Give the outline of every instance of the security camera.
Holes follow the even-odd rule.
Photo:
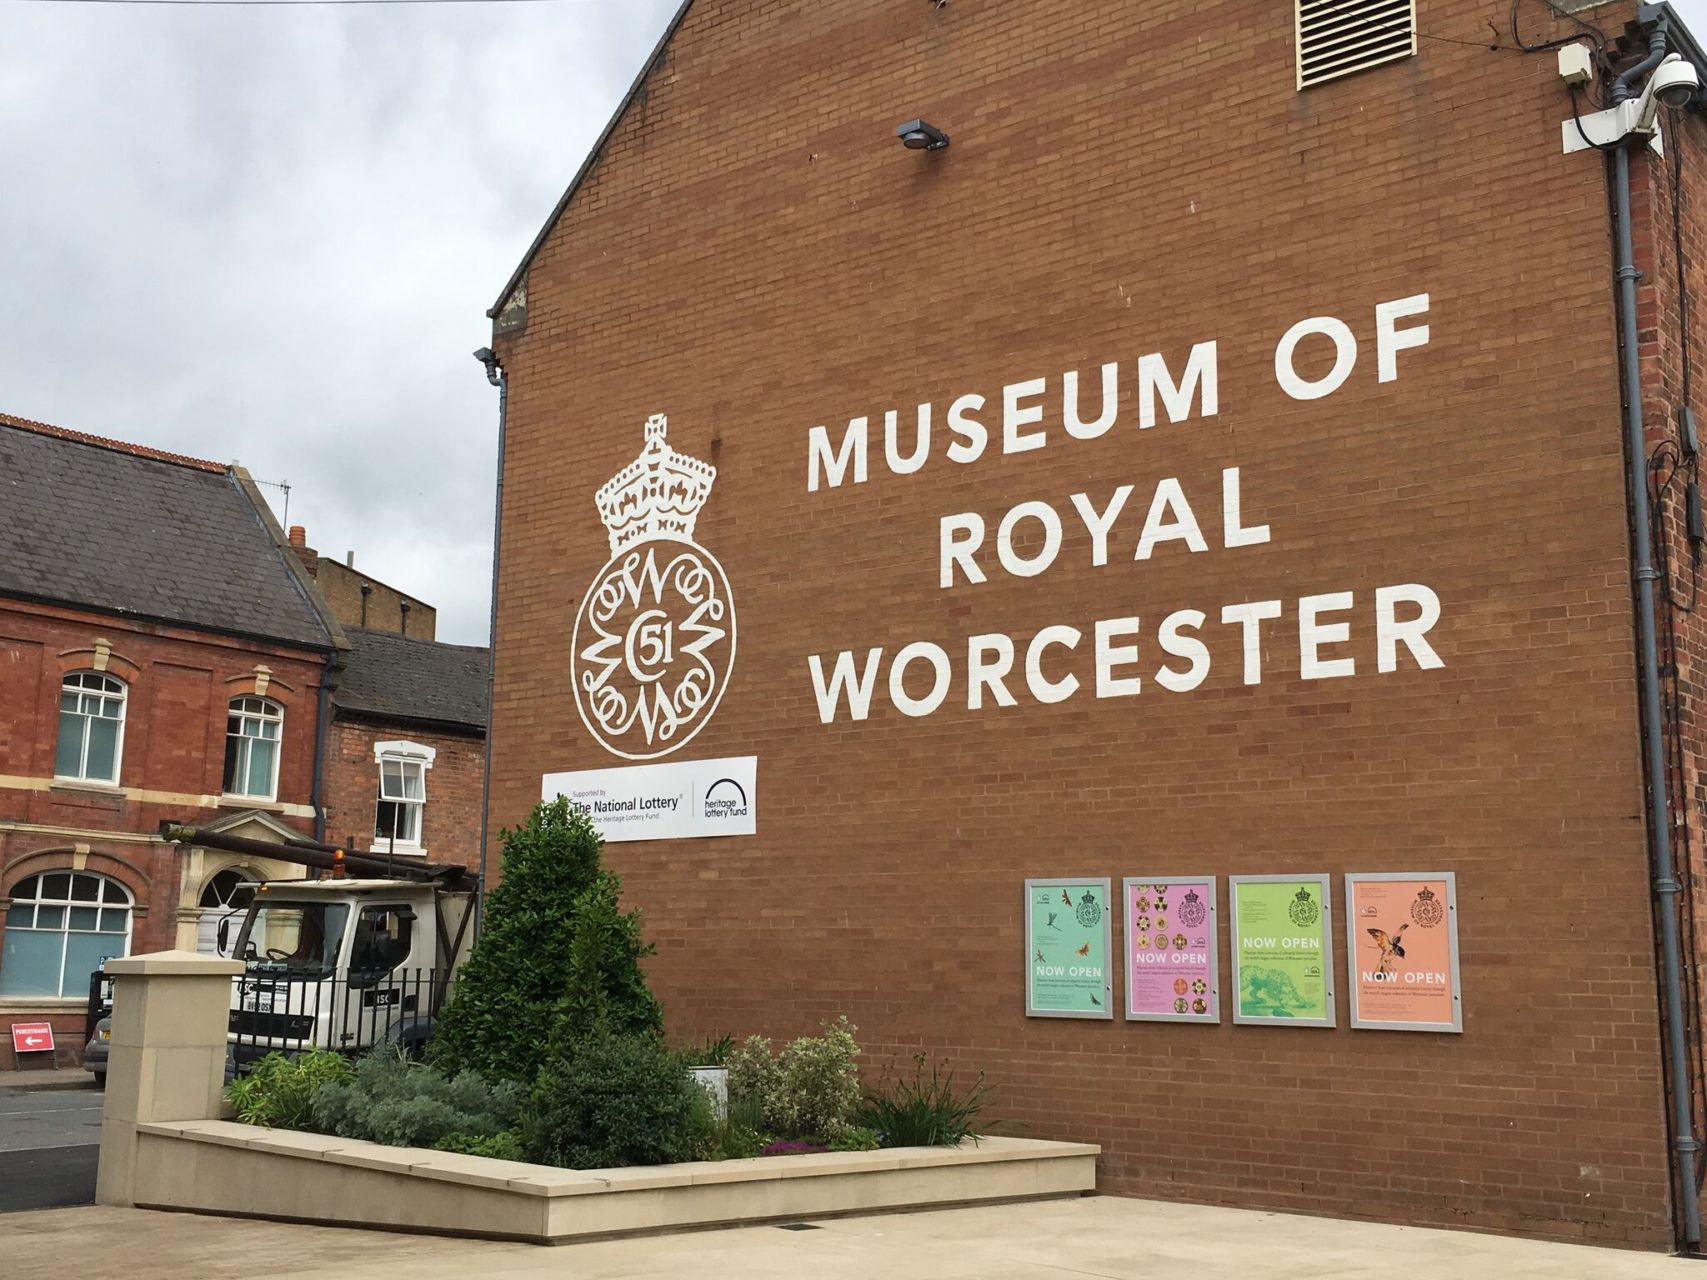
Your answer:
[[[1694,67],[1679,54],[1674,53],[1665,57],[1652,74],[1640,98],[1632,131],[1646,134],[1654,131],[1660,105],[1679,109],[1686,105],[1701,88],[1700,78]]]

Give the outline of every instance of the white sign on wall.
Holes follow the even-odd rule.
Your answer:
[[[588,810],[606,842],[750,835],[756,832],[756,757],[752,756],[545,774],[541,798],[549,803],[561,795]]]

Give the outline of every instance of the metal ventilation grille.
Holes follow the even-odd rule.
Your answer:
[[[1417,53],[1415,0],[1295,0],[1299,90]]]

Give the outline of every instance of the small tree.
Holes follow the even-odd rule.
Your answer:
[[[620,879],[612,872],[601,870],[575,903],[575,920],[566,985],[552,1030],[551,1056],[562,1059],[595,1036],[661,1038],[663,1028],[662,1007],[648,988],[639,961],[655,949],[642,940],[640,911],[619,911]]]
[[[513,1080],[531,1084],[566,1032],[558,1029],[559,1020],[579,1016],[569,1006],[573,974],[577,1009],[604,1006],[608,1015],[660,1025],[662,1020],[638,962],[649,951],[640,940],[638,913],[621,914],[616,908],[618,881],[600,868],[601,839],[586,812],[561,798],[536,806],[524,826],[503,832],[502,878],[486,897],[481,934],[437,1026],[428,1052],[434,1062],[451,1073],[471,1068],[491,1080]],[[576,957],[577,927],[583,908],[591,906],[598,925],[584,932],[579,962]]]

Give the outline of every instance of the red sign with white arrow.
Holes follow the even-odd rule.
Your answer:
[[[46,1052],[54,1049],[53,1029],[50,1023],[44,1022],[35,1023],[15,1023],[11,1025],[12,1045],[15,1053]]]

